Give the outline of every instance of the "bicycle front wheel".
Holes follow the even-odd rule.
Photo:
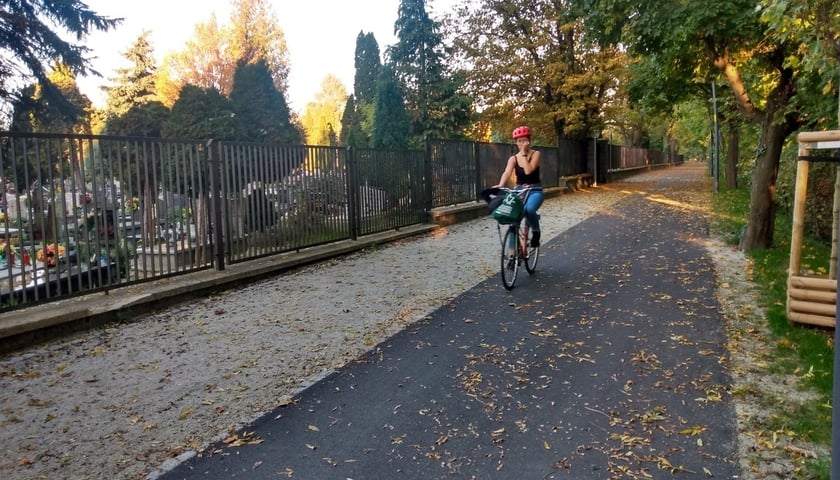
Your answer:
[[[507,290],[511,290],[514,286],[517,277],[519,264],[519,247],[516,229],[510,226],[505,233],[502,244],[501,265],[501,271],[502,283]]]
[[[533,230],[529,229],[527,236],[523,239],[526,250],[526,254],[525,263],[526,269],[529,274],[533,274],[536,270],[539,257],[540,250],[540,246],[531,246],[531,240],[533,236]]]

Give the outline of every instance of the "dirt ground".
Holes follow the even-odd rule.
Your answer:
[[[6,453],[0,460],[0,477],[18,479],[149,479],[217,439],[242,440],[231,436],[233,430],[275,407],[290,402],[295,394],[490,276],[497,275],[499,242],[495,223],[488,217],[440,229],[430,234],[340,258],[162,311],[131,321],[0,356],[0,446]],[[746,479],[790,478],[798,458],[810,454],[826,454],[777,436],[771,446],[757,426],[764,411],[755,402],[770,385],[791,385],[796,379],[774,379],[763,369],[766,338],[747,259],[733,248],[712,239],[706,245],[719,273],[719,302],[729,322],[733,389],[752,389],[754,396],[737,396],[743,475]],[[702,169],[688,165],[669,170],[642,174],[625,183],[597,187],[546,200],[541,210],[544,242],[625,196],[649,193],[679,206],[708,212],[709,188]],[[696,176],[689,189],[648,191],[663,175]],[[782,395],[797,388],[777,389],[766,394]]]

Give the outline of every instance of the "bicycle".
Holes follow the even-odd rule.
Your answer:
[[[524,218],[524,208],[516,220],[508,224],[503,236],[501,227],[502,223],[496,223],[502,249],[501,258],[501,275],[503,286],[508,290],[513,290],[517,278],[520,265],[524,262],[526,270],[529,274],[533,274],[536,270],[539,258],[540,247],[531,245],[532,232],[526,220],[524,227],[521,225]],[[512,192],[523,197],[522,204],[524,205],[533,187],[518,189],[498,188],[491,191],[485,191],[485,199],[490,203],[494,195],[501,194],[505,195]]]

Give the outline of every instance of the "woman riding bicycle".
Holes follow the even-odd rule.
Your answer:
[[[516,181],[515,189],[531,188],[524,205],[524,212],[527,223],[532,230],[531,246],[535,247],[540,245],[540,234],[539,217],[537,211],[543,202],[543,195],[540,177],[540,151],[532,150],[530,145],[531,131],[526,125],[515,128],[512,135],[519,150],[517,154],[510,157],[498,184],[494,188],[503,187],[507,185],[512,173],[515,173]]]

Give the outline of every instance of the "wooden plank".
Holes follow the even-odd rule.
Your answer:
[[[836,292],[832,291],[797,288],[790,288],[788,292],[791,299],[801,300],[835,305],[836,301]]]
[[[826,131],[820,131],[802,132],[797,135],[797,141],[800,143],[807,143],[809,144],[819,142],[829,142],[840,141],[840,130],[830,130]],[[826,148],[832,148],[831,146]]]
[[[829,291],[837,291],[837,280],[821,277],[790,276],[788,285],[790,287]]]
[[[836,312],[836,306],[832,304],[828,304],[796,300],[789,300],[789,308],[791,312],[798,312],[828,316],[834,319]]]
[[[835,328],[835,318],[818,315],[808,314],[797,312],[790,312],[788,315],[788,320],[793,322],[831,328]]]

